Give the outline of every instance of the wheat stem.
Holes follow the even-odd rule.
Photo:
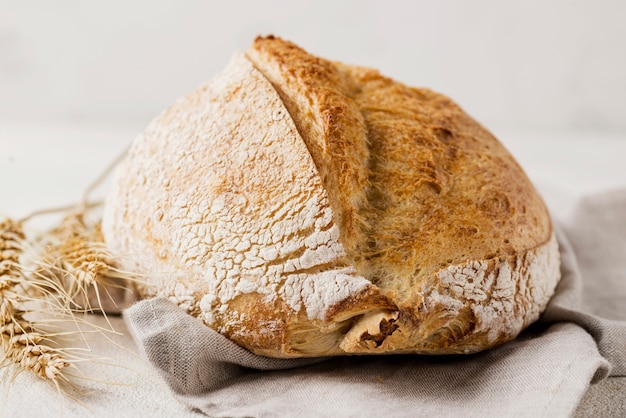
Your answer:
[[[98,187],[122,160],[128,152],[131,146],[129,146],[113,160],[109,164],[104,170],[86,189],[83,194],[81,202],[81,208],[86,209],[89,194]]]

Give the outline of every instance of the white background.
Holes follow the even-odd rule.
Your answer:
[[[450,96],[490,129],[614,132],[626,133],[626,0],[553,0],[499,1],[495,0],[385,1],[267,0],[263,1],[125,0],[90,1],[84,0],[0,0],[0,119],[38,124],[58,121],[105,126],[124,126],[140,129],[163,108],[221,70],[235,50],[245,49],[258,34],[275,34],[293,41],[315,54],[345,62],[378,68],[384,73],[414,86],[426,86]]]

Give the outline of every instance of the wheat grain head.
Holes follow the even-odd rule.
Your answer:
[[[66,380],[62,371],[71,364],[64,357],[61,351],[43,343],[46,339],[45,335],[34,327],[24,316],[27,312],[24,307],[24,302],[29,299],[28,280],[21,259],[26,242],[26,238],[21,222],[10,219],[6,219],[0,223],[0,345],[3,355],[0,360],[0,370],[16,363],[23,370],[30,370],[40,377],[54,382],[57,386],[59,381]]]

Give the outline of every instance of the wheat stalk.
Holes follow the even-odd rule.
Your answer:
[[[78,330],[67,332],[83,335],[85,331],[77,325],[82,322],[75,313],[99,311],[106,315],[106,311],[115,310],[115,298],[109,293],[118,288],[126,291],[136,279],[132,274],[122,271],[116,267],[114,258],[106,247],[100,228],[100,222],[87,222],[83,209],[77,208],[67,214],[58,226],[37,240],[28,240],[23,229],[23,221],[5,220],[0,223],[0,369],[6,369],[12,365],[18,365],[18,371],[29,371],[55,385],[58,389],[71,384],[65,371],[83,358],[68,355],[75,348],[59,348],[56,341],[60,334],[52,334],[26,318],[32,315],[47,316],[37,322],[48,322],[53,318],[68,319],[76,324]],[[109,328],[99,328],[93,330],[106,338],[105,332],[116,332],[109,322]],[[107,293],[113,305],[104,304],[100,293]],[[26,249],[35,255],[26,257]]]
[[[23,315],[18,314],[12,323],[5,325],[1,330],[6,353],[6,361],[11,363],[18,364],[25,370],[29,370],[44,379],[48,379],[54,382],[61,380],[67,380],[64,374],[64,369],[72,365],[65,357],[61,349],[56,349],[48,345],[44,344],[48,338],[27,321],[23,319]]]
[[[107,248],[101,230],[100,221],[94,222],[88,222],[85,218],[85,214],[80,207],[67,215],[57,228],[53,229],[48,235],[44,254],[39,264],[42,268],[39,273],[60,283],[68,295],[67,301],[74,310],[98,311],[103,312],[114,310],[115,298],[111,296],[105,302],[101,297],[102,289],[107,294],[113,289],[123,289],[132,291],[132,287],[137,278],[133,274],[121,270],[116,266],[115,258]]]
[[[25,235],[20,222],[13,221],[12,219],[7,219],[0,223],[0,289],[10,287],[19,282],[23,276],[20,268],[19,259],[23,249],[22,243],[25,241]]]
[[[88,345],[80,324],[90,324],[77,318],[76,313],[99,311],[106,315],[107,311],[120,311],[112,292],[133,292],[137,276],[119,269],[113,256],[105,245],[99,221],[91,222],[87,219],[88,211],[99,204],[88,203],[88,194],[96,188],[126,153],[126,150],[86,190],[79,205],[67,208],[50,209],[34,212],[18,221],[6,218],[0,225],[0,370],[13,365],[19,366],[17,371],[29,371],[61,388],[61,383],[76,388],[69,379],[68,368],[87,359],[71,354],[80,348],[59,348],[57,338],[69,335],[80,334],[84,343]],[[58,226],[37,239],[29,239],[24,232],[23,224],[35,216],[60,211],[66,212],[66,216]],[[70,319],[75,325],[77,330],[52,333],[37,325]],[[90,330],[106,337],[105,332],[115,332],[109,321],[109,329],[94,326]],[[108,305],[101,297],[105,292],[108,296]],[[39,315],[35,323],[28,318]]]
[[[57,384],[61,380],[66,380],[63,372],[70,364],[64,357],[62,351],[45,344],[46,338],[44,334],[38,330],[28,321],[23,317],[27,312],[23,306],[27,295],[32,292],[28,289],[28,281],[20,259],[23,253],[26,239],[21,222],[7,219],[0,223],[0,335],[2,351],[4,355],[0,362],[0,368],[5,368],[12,364],[18,364],[25,370],[29,370],[41,377]]]

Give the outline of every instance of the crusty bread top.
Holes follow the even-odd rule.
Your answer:
[[[524,172],[508,152],[495,138],[448,98],[426,89],[411,88],[382,76],[375,70],[343,65],[312,56],[292,43],[274,37],[256,38],[247,55],[276,88],[293,118],[318,167],[336,213],[342,216],[341,241],[358,272],[386,291],[393,293],[396,301],[413,305],[411,288],[441,268],[467,261],[519,254],[547,242],[552,234],[550,219],[545,205]]]
[[[125,257],[123,267],[144,273],[150,285],[140,290],[144,296],[160,295],[169,297],[211,327],[258,354],[281,357],[332,355],[351,353],[442,353],[473,352],[504,343],[533,321],[545,307],[559,278],[558,250],[547,210],[527,177],[501,143],[448,99],[429,90],[409,88],[371,70],[331,62],[311,55],[290,43],[274,37],[258,38],[245,55],[237,54],[222,73],[163,113],[139,136],[118,172],[105,206],[103,228],[107,245]]]

